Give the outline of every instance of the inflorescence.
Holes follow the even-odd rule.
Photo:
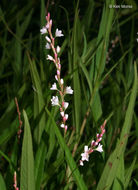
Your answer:
[[[96,151],[103,152],[102,145],[100,143],[102,139],[103,135],[105,132],[105,131],[106,119],[101,127],[101,133],[96,135],[96,139],[97,137],[96,141],[92,140],[91,145],[91,146],[89,149],[88,146],[84,146],[84,153],[81,154],[81,158],[82,157],[80,161],[80,165],[82,166],[85,164],[82,162],[87,161],[89,161],[89,154],[90,154],[94,151]]]
[[[46,34],[45,38],[47,43],[46,44],[45,48],[48,49],[52,49],[54,56],[54,57],[50,55],[47,55],[47,60],[49,60],[53,62],[54,63],[57,70],[57,74],[55,76],[56,81],[52,86],[50,89],[51,90],[55,90],[58,92],[58,96],[53,96],[51,100],[52,107],[53,106],[59,106],[60,110],[60,113],[62,118],[62,122],[60,126],[62,128],[64,128],[66,134],[67,128],[66,122],[68,118],[68,114],[65,114],[66,109],[68,108],[69,104],[68,102],[65,102],[64,98],[66,94],[73,94],[73,91],[70,86],[65,87],[64,85],[64,81],[61,77],[61,67],[59,55],[60,49],[60,47],[58,46],[55,47],[55,40],[57,37],[61,37],[64,36],[62,32],[62,31],[57,28],[55,32],[54,37],[51,30],[52,28],[52,19],[50,19],[50,13],[48,13],[47,17],[46,15],[46,19],[47,23],[46,24],[40,31],[43,36],[44,33],[44,35]]]
[[[46,19],[47,22],[45,26],[40,30],[41,34],[44,35],[46,34],[45,38],[46,40],[46,44],[45,48],[48,49],[52,49],[54,56],[48,55],[47,56],[47,60],[48,60],[52,61],[55,65],[57,71],[55,77],[56,82],[54,83],[50,89],[51,90],[55,90],[58,92],[58,96],[53,96],[51,100],[52,107],[53,106],[59,106],[60,112],[60,114],[62,118],[62,122],[60,126],[62,128],[64,128],[66,134],[68,128],[66,124],[66,122],[68,118],[68,114],[65,113],[66,109],[68,108],[69,104],[68,102],[65,102],[64,98],[66,94],[73,94],[73,91],[70,86],[64,86],[64,81],[61,77],[61,67],[60,60],[59,56],[60,48],[59,46],[55,46],[55,40],[57,37],[61,37],[64,36],[62,32],[62,31],[57,28],[55,32],[54,37],[51,30],[52,28],[52,19],[50,19],[50,13],[47,14]],[[102,146],[100,143],[105,132],[105,131],[106,119],[101,127],[101,133],[96,135],[96,141],[92,140],[90,149],[88,146],[84,146],[84,153],[81,154],[81,156],[80,165],[82,166],[85,164],[82,162],[87,161],[89,161],[89,154],[90,154],[94,151],[104,152],[103,151]]]

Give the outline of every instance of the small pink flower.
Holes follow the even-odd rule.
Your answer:
[[[93,140],[92,139],[91,146],[95,146],[95,141]]]
[[[46,16],[46,20],[49,21],[50,17],[50,13],[48,11],[48,15]]]
[[[40,29],[41,34],[46,34],[47,32],[47,31],[46,27],[42,27],[44,28]]]
[[[99,143],[98,147],[95,149],[96,151],[103,152],[102,146],[104,146]]]
[[[63,35],[61,30],[57,30],[59,29],[57,28],[55,33],[55,37],[60,37],[65,36]]]
[[[66,110],[69,105],[69,103],[68,102],[64,102],[64,107]]]
[[[64,111],[60,112],[61,116],[64,117],[64,112],[62,112]]]
[[[64,118],[63,116],[63,120],[65,123],[68,118],[68,114],[65,114]]]
[[[49,43],[47,43],[45,47],[47,48],[45,49],[51,49],[51,47]]]
[[[64,129],[65,125],[63,123],[60,125],[62,129],[63,127]]]
[[[55,82],[50,89],[53,90],[57,90],[57,87]]]
[[[87,160],[85,161],[89,161],[89,151],[88,146],[85,146],[84,149],[84,153],[81,154],[82,158],[81,160],[83,161]]]
[[[59,76],[60,75],[60,71],[58,69],[57,71],[57,75]]]
[[[58,82],[58,78],[57,75],[55,75],[55,78]]]
[[[48,42],[51,43],[51,39],[47,36],[45,37]]]
[[[54,61],[55,61],[53,57],[49,55],[47,55],[47,60]]]
[[[66,124],[64,128],[65,130],[65,134],[67,132],[67,128],[68,128]]]
[[[58,45],[56,49],[57,51],[58,54],[60,51],[60,47]]]
[[[62,78],[60,81],[63,86],[64,81]]]
[[[53,96],[51,100],[52,106],[56,106],[56,105],[60,106],[59,103],[58,96]]]
[[[64,125],[62,122],[61,126],[60,124],[61,128],[64,128],[66,132],[67,130],[67,125]]]
[[[84,161],[80,160],[80,165],[83,166],[84,166],[83,162]]]
[[[73,91],[70,86],[68,87],[67,85],[65,92],[67,94],[73,94]]]

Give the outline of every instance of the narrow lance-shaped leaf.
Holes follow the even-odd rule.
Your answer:
[[[46,109],[46,110],[48,114],[51,118],[52,122],[53,125],[50,127],[53,127],[55,132],[55,134],[61,147],[65,152],[65,157],[68,164],[72,172],[73,177],[74,175],[74,180],[76,181],[76,185],[77,184],[79,189],[82,190],[87,190],[87,188],[81,176],[77,166],[68,147],[67,146],[65,141],[60,132],[60,131],[55,122],[53,119],[53,118],[47,108]]]
[[[34,160],[33,153],[32,138],[30,129],[30,125],[29,124],[27,115],[25,111],[23,111],[24,121],[24,133],[22,149],[21,164],[21,172],[20,185],[20,189],[23,190],[35,190],[35,186],[34,171]]]

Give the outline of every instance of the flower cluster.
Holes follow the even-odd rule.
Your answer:
[[[89,161],[89,154],[90,154],[94,151],[96,151],[103,152],[102,145],[101,146],[100,142],[102,139],[103,135],[105,132],[105,131],[106,119],[101,127],[101,133],[96,135],[96,141],[92,140],[91,145],[91,146],[89,149],[88,146],[84,146],[84,153],[81,154],[81,158],[82,157],[80,161],[80,165],[82,166],[85,164],[82,162],[87,161]]]
[[[61,77],[61,67],[60,60],[59,56],[60,48],[59,46],[55,46],[55,40],[57,37],[61,37],[64,36],[62,32],[62,31],[57,28],[53,37],[51,29],[52,29],[52,19],[50,19],[50,13],[48,13],[47,17],[46,15],[46,19],[47,23],[46,24],[40,31],[42,35],[45,34],[46,34],[45,40],[46,38],[46,44],[45,48],[48,49],[52,49],[54,56],[48,55],[46,59],[52,61],[55,65],[57,71],[56,72],[55,78],[56,82],[54,83],[50,89],[58,92],[59,96],[53,96],[51,100],[51,101],[52,106],[59,106],[60,110],[60,113],[62,118],[62,122],[60,126],[65,129],[65,134],[67,130],[66,120],[68,119],[68,114],[65,114],[65,111],[69,105],[69,103],[64,101],[64,98],[66,94],[73,94],[73,91],[70,86],[64,87],[64,81]],[[60,101],[59,99],[60,96]]]

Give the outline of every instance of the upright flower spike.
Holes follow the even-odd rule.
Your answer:
[[[91,146],[89,149],[88,146],[85,146],[84,149],[84,153],[81,154],[81,158],[82,157],[80,161],[80,165],[82,166],[85,164],[82,162],[87,161],[89,161],[89,154],[90,154],[95,151],[97,151],[101,153],[102,151],[103,153],[103,149],[102,146],[104,146],[99,143],[102,139],[102,137],[105,132],[105,131],[106,119],[101,127],[101,133],[96,135],[97,139],[96,141],[92,140],[91,145]]]
[[[66,134],[68,128],[66,124],[66,122],[68,119],[68,114],[65,113],[65,112],[69,105],[69,103],[64,100],[66,94],[73,94],[73,91],[69,85],[69,87],[65,87],[63,78],[61,78],[61,65],[59,55],[60,50],[60,46],[58,44],[55,48],[55,40],[57,37],[61,37],[64,36],[62,32],[62,31],[57,28],[53,37],[52,30],[52,20],[50,17],[50,13],[48,13],[48,14],[46,17],[46,25],[40,30],[41,34],[46,34],[45,39],[46,39],[46,43],[45,48],[47,49],[51,49],[53,53],[53,55],[47,55],[47,60],[50,61],[54,62],[56,69],[56,76],[55,74],[56,83],[54,83],[50,89],[51,90],[56,90],[58,94],[57,96],[53,96],[51,100],[52,107],[53,106],[59,106],[60,108],[60,114],[62,118],[62,121],[60,127],[63,128],[64,128]]]

